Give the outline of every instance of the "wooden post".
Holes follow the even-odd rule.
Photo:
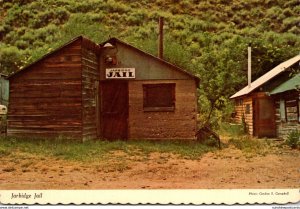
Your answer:
[[[161,59],[163,59],[163,31],[164,19],[163,17],[159,17],[159,34],[158,49],[158,57]]]
[[[248,88],[252,87],[251,86],[251,73],[252,75],[251,70],[251,46],[248,46]]]

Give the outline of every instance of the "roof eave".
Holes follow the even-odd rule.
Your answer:
[[[43,60],[52,54],[58,51],[72,43],[80,39],[83,39],[83,36],[81,35],[73,39],[61,46],[48,53],[44,55],[40,58],[24,67],[17,71],[13,73],[8,76],[7,77],[8,81],[9,80],[14,77],[20,73],[21,73],[28,68]]]
[[[278,65],[274,68],[269,71],[262,76],[257,79],[253,82],[251,84],[253,88],[247,86],[243,88],[230,97],[230,99],[232,99],[246,95],[252,92],[275,77],[284,72],[285,70],[293,65],[300,60],[300,55],[298,55]],[[265,80],[261,81],[260,80],[262,79],[265,78]],[[250,88],[249,89],[247,92],[246,88]],[[256,85],[257,83],[258,81],[258,85]],[[271,74],[274,73],[274,75]],[[253,87],[254,86],[256,87]]]

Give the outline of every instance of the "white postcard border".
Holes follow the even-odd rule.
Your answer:
[[[0,190],[0,203],[3,204],[198,204],[226,204],[230,205],[235,204],[281,204],[296,203],[300,201],[300,189],[213,189],[209,190],[193,189],[157,190],[119,190],[114,190]]]

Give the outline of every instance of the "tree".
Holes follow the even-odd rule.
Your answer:
[[[202,55],[196,64],[200,78],[200,87],[199,91],[200,95],[199,100],[200,111],[204,116],[206,118],[204,124],[208,123],[217,125],[218,116],[218,111],[221,111],[228,103],[228,97],[235,92],[235,87],[244,82],[247,78],[246,74],[247,64],[247,41],[237,36],[225,42],[222,45],[218,46],[212,44],[204,49]]]

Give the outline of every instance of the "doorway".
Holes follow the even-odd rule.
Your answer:
[[[275,110],[273,101],[271,97],[263,97],[261,98],[254,98],[253,101],[253,112],[254,132],[254,136],[261,137],[275,137],[276,135],[275,113]]]
[[[101,101],[101,123],[100,121],[101,127],[101,136],[106,139],[127,139],[128,137],[128,81],[103,81],[100,85],[101,91],[100,95]]]

